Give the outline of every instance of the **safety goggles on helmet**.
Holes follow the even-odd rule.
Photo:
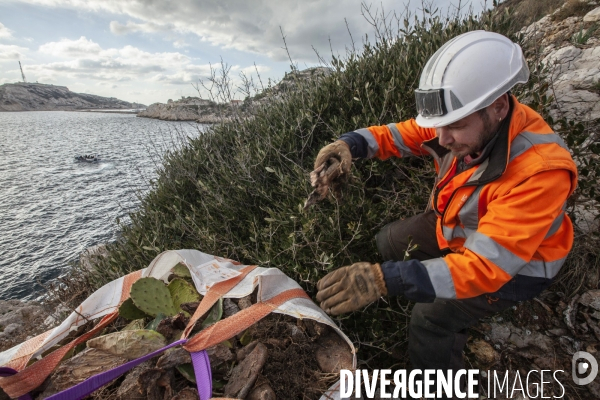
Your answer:
[[[417,112],[424,117],[428,118],[433,117],[442,116],[446,114],[447,112],[444,99],[444,89],[421,90],[417,89],[415,93]]]

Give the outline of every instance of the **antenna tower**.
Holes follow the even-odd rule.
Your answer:
[[[19,60],[19,64],[22,77],[24,83],[26,83],[26,79],[24,74],[23,71],[20,61]]]

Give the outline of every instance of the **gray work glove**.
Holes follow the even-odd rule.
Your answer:
[[[316,298],[320,303],[320,307],[329,314],[336,315],[357,310],[375,301],[384,295],[388,295],[383,274],[379,264],[372,264],[368,262],[359,262],[354,264],[340,268],[328,274],[317,283],[318,292]]]
[[[342,185],[347,181],[349,175],[352,162],[352,157],[349,146],[344,141],[338,140],[322,148],[318,154],[314,164],[314,169],[310,174],[311,186],[316,189],[309,195],[304,207],[305,209],[326,197],[329,188],[331,188],[336,198],[340,197]]]

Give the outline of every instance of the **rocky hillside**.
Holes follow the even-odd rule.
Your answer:
[[[138,117],[143,117],[174,121],[196,121],[202,123],[215,123],[220,121],[224,117],[226,118],[232,111],[230,105],[219,105],[212,101],[202,99],[198,97],[185,97],[176,101],[169,99],[167,104],[161,103],[154,103],[149,106],[143,111],[137,114]]]
[[[565,118],[577,121],[592,121],[600,118],[600,72],[598,67],[600,63],[600,8],[596,1],[567,1],[564,6],[521,30],[530,60],[535,57],[541,60],[551,78],[546,94],[556,99],[550,114],[554,119]]]
[[[279,98],[284,91],[296,90],[300,83],[325,76],[331,72],[328,68],[316,67],[290,73],[286,73],[285,77],[277,84],[266,88],[258,94],[243,101],[232,100],[230,104],[219,104],[213,101],[202,99],[198,97],[183,97],[179,100],[174,101],[169,99],[167,103],[155,103],[148,106],[146,110],[139,113],[138,117],[144,117],[175,121],[190,121],[194,120],[200,123],[216,123],[230,120],[237,115],[244,116],[252,113],[253,109],[264,104],[270,99]]]
[[[94,109],[121,109],[144,108],[142,104],[126,102],[112,97],[108,98],[95,95],[78,93],[71,92],[67,87],[35,83],[16,83],[14,84],[5,84],[0,86],[0,111],[56,111],[60,110],[64,111]]]

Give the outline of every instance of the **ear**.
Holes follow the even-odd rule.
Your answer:
[[[496,121],[500,121],[504,119],[508,115],[509,109],[509,98],[507,93],[504,93],[490,105],[490,108],[493,113],[493,117]]]

